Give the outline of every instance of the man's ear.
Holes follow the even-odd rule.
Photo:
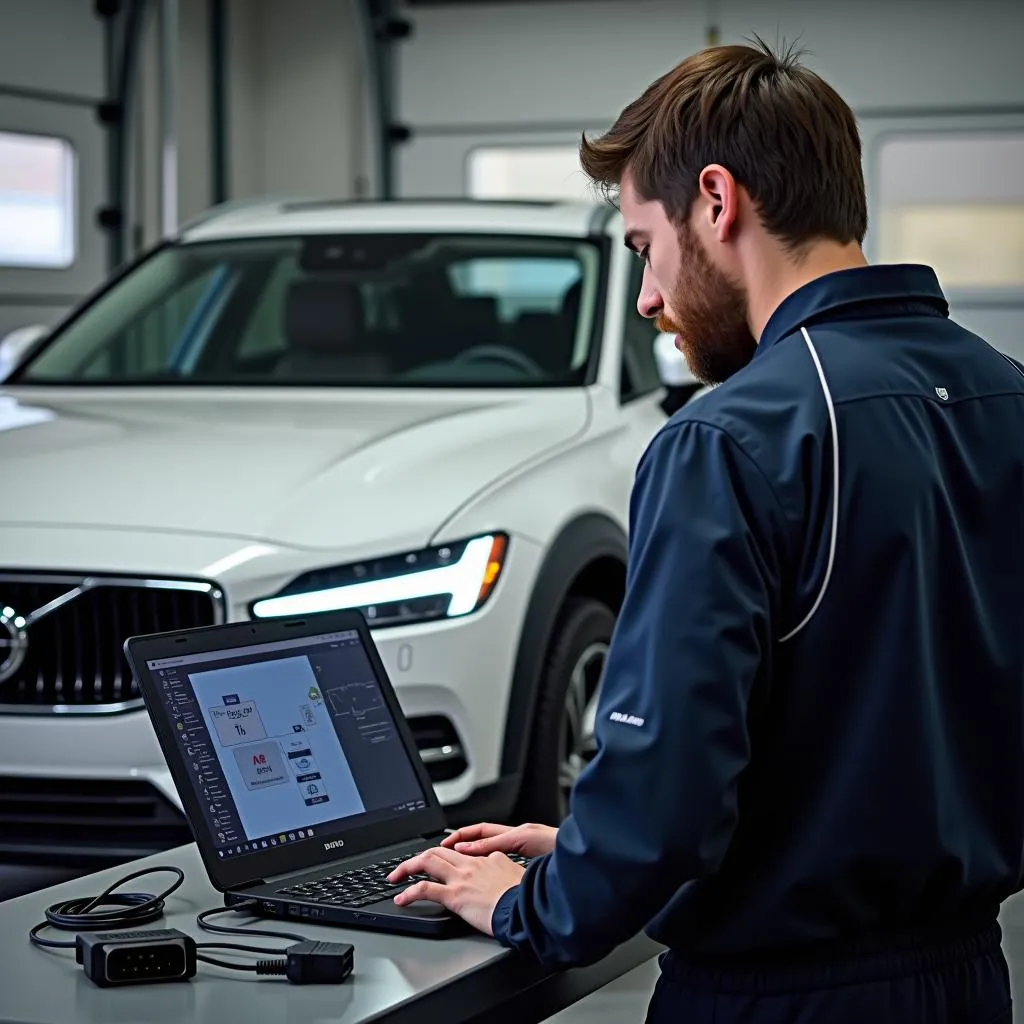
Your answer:
[[[704,202],[704,214],[707,218],[707,226],[719,241],[726,241],[734,230],[738,213],[738,186],[731,172],[719,164],[712,164],[705,167],[701,172],[698,179],[699,193]]]

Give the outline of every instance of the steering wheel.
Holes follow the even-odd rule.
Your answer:
[[[511,365],[532,377],[541,378],[546,376],[545,372],[534,360],[517,350],[496,344],[485,343],[472,346],[456,355],[452,362],[458,364],[477,361],[493,362],[498,361]]]

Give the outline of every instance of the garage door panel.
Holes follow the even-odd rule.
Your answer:
[[[870,212],[867,251],[873,261],[884,263],[923,263],[934,267],[949,301],[952,318],[1010,355],[1024,359],[1024,108],[997,112],[985,111],[898,117],[873,116],[861,119]]]
[[[64,267],[18,266],[0,266],[0,298],[18,297],[25,305],[66,307],[70,301],[86,293],[102,281],[106,268],[105,238],[94,220],[104,194],[105,138],[92,106],[64,104],[0,95],[0,131],[16,136],[33,136],[40,140],[55,139],[67,140],[73,154],[72,195],[73,207],[73,245],[70,264]],[[19,207],[20,194],[12,193],[6,197],[13,210]],[[27,230],[31,231],[31,220],[26,220]],[[34,256],[24,262],[35,262]]]
[[[396,149],[396,182],[398,194],[405,198],[463,197],[469,193],[469,163],[471,154],[477,149],[495,147],[578,147],[581,132],[599,132],[608,125],[582,125],[574,131],[507,133],[453,132],[417,135]]]

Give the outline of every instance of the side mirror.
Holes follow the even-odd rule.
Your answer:
[[[48,328],[43,325],[33,325],[16,329],[0,339],[0,382],[6,379],[28,353],[39,339],[47,333]]]
[[[689,402],[697,394],[706,390],[699,380],[693,375],[684,357],[675,346],[675,336],[671,334],[659,333],[654,340],[654,353],[661,381],[667,392],[661,403],[662,410],[670,416]]]
[[[659,332],[654,341],[654,352],[660,378],[663,385],[670,389],[699,383],[690,370],[685,358],[675,345],[675,335]]]

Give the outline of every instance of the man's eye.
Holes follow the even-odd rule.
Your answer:
[[[645,247],[637,254],[642,261],[649,264],[649,255],[650,251],[649,247]]]

